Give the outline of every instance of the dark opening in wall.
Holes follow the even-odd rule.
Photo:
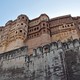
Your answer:
[[[22,32],[22,30],[19,31]]]
[[[36,36],[36,34],[33,35]]]
[[[48,23],[47,26],[48,28]]]
[[[67,27],[66,24],[65,27]]]
[[[33,29],[36,30],[36,28]]]
[[[26,21],[28,21],[27,18]]]
[[[24,19],[24,17],[21,18]]]
[[[48,50],[48,47],[45,47],[44,50]]]
[[[68,25],[67,25],[68,27],[70,26]]]
[[[31,32],[30,28],[28,31],[29,32]]]
[[[24,34],[25,36],[25,33]]]
[[[45,26],[44,22],[43,25],[44,26]]]
[[[16,32],[17,34],[17,31]]]
[[[33,31],[33,29],[30,30]]]
[[[20,24],[23,25],[23,23]]]
[[[43,30],[43,32],[46,32],[46,30]]]
[[[63,26],[62,26],[63,28],[65,27]]]
[[[37,27],[37,31],[39,28],[40,27]]]
[[[39,33],[36,34],[39,35]]]
[[[70,25],[73,26],[73,24]]]

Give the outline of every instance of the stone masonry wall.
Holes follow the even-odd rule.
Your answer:
[[[38,47],[38,48],[33,50],[33,54],[29,56],[28,54],[27,56],[27,50],[29,50],[25,47],[23,47],[19,49],[17,49],[13,51],[7,52],[6,54],[10,54],[14,53],[17,55],[13,58],[15,58],[15,62],[12,57],[10,61],[6,59],[5,62],[2,58],[0,62],[2,61],[1,65],[0,66],[0,80],[79,80],[80,78],[80,40],[74,39],[76,40],[70,40],[67,42],[61,43],[60,41],[51,43],[43,46]],[[2,53],[4,54],[6,53]]]

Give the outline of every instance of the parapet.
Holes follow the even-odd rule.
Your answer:
[[[4,25],[6,26],[11,25],[13,21],[11,20],[10,20]]]
[[[29,20],[29,19],[26,15],[22,14],[17,17],[17,21],[26,21],[28,24]]]
[[[76,39],[72,40],[70,40],[66,42],[56,41],[58,42],[53,42],[49,44],[47,44],[43,46],[41,46],[33,50],[33,52],[34,54],[32,55],[39,55],[39,53],[43,53],[41,54],[46,53],[47,53],[53,50],[55,51],[61,49],[64,51],[65,50],[66,51],[67,50],[76,48],[80,46],[80,40]]]

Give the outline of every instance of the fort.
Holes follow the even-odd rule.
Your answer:
[[[26,46],[13,50],[6,52],[2,54],[0,54],[0,80],[79,80],[80,78],[80,40],[76,39],[72,40],[74,41],[62,42],[64,43],[60,42],[53,42],[49,44],[42,46],[40,46],[33,50],[33,53],[30,55],[27,54],[28,47]]]
[[[49,18],[46,14],[42,14],[37,18],[30,20],[29,19],[26,15],[21,14],[21,15],[17,17],[17,19],[13,21],[11,20],[6,23],[5,26],[0,27],[0,80],[79,80],[80,78],[80,31],[79,33],[80,25],[80,17],[71,17],[71,15],[67,15],[50,19]]]
[[[42,14],[38,17],[34,19],[30,20],[26,15],[22,14],[18,16],[17,19],[13,20],[15,21],[10,20],[4,25],[6,26],[1,26],[0,29],[0,53],[6,52],[12,50],[19,48],[23,46],[28,46],[28,53],[31,54],[34,48],[37,48],[38,46],[42,46],[49,43],[57,41],[61,40],[60,41],[62,42],[67,41],[69,39],[79,39],[80,35],[79,36],[80,32],[79,33],[80,25],[80,17],[71,17],[71,15],[67,15],[54,18],[49,19],[51,18],[47,17],[49,16],[45,14]]]

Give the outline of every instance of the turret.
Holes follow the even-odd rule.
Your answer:
[[[15,20],[13,25],[11,26],[10,31],[8,34],[9,34],[9,36],[7,48],[6,50],[8,51],[11,50],[24,46],[25,46],[25,43],[24,43],[27,38],[28,25],[29,21],[28,17],[25,15],[22,14],[18,16],[16,20]],[[11,22],[8,22],[9,25]]]
[[[24,21],[28,26],[29,19],[26,15],[22,14],[17,17],[17,22]]]

